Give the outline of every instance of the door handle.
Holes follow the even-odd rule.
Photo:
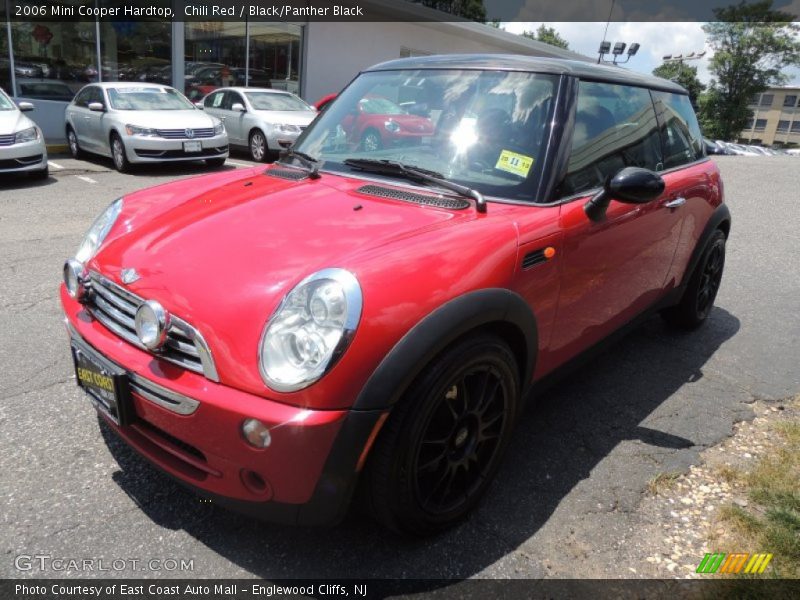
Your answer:
[[[683,197],[678,197],[670,201],[665,204],[665,207],[672,209],[682,206],[686,203],[686,199]]]

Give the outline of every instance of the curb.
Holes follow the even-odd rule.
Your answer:
[[[68,144],[46,144],[46,148],[48,153],[62,153],[66,152],[68,148]]]

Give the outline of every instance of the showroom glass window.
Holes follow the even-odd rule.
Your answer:
[[[17,96],[37,100],[70,101],[76,91],[88,83],[98,81],[95,27],[95,22],[52,22],[12,21],[11,32]],[[10,71],[7,67],[0,71],[3,75],[2,87],[10,92]],[[3,56],[7,66],[8,56],[7,48]],[[32,6],[38,3],[28,2]]]
[[[557,192],[557,197],[565,197],[601,187],[606,178],[615,174],[623,168],[633,166],[659,171],[663,165],[656,116],[650,94],[647,89],[614,84],[580,81],[575,124],[567,173]]]
[[[246,25],[245,21],[237,22],[208,21],[210,22],[185,22],[185,54],[186,58],[184,68],[185,81],[183,85],[183,91],[192,101],[198,101],[210,92],[220,87],[245,85],[246,49]],[[179,81],[175,85],[180,89]]]
[[[171,58],[172,46],[171,23],[164,21],[149,21],[138,19],[127,21],[101,22],[100,27],[101,33],[100,37],[102,81],[146,82],[172,85]],[[152,4],[156,6],[169,6],[168,0],[155,0]]]
[[[250,37],[249,86],[273,88],[298,93],[300,76],[302,28],[298,25],[283,23],[250,22]]]
[[[664,151],[664,168],[668,169],[692,162],[704,157],[704,146],[698,122],[688,96],[665,92],[653,91],[653,97],[661,125],[661,134]]]

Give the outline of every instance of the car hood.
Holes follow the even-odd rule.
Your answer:
[[[482,219],[477,225],[488,243],[500,248],[500,239],[512,239],[493,230],[489,223],[500,221],[499,215],[479,215],[474,209],[448,210],[365,195],[357,191],[366,182],[327,173],[317,180],[292,181],[264,174],[264,166],[166,184],[128,196],[121,214],[97,256],[88,265],[120,284],[121,269],[135,268],[141,279],[126,287],[144,298],[158,300],[167,310],[197,327],[210,344],[223,382],[263,392],[263,384],[253,380],[255,354],[264,325],[284,296],[301,280],[322,268],[335,267],[348,269],[360,279],[366,299],[381,285],[381,270],[406,259],[410,266],[423,263],[410,256],[406,239],[427,232],[432,236],[431,244],[412,244],[429,252],[461,256],[467,241],[442,232]],[[391,260],[379,258],[393,252]],[[443,240],[454,250],[448,253]],[[502,228],[511,226],[503,219]]]
[[[17,132],[24,129],[34,126],[34,123],[27,117],[18,110],[9,110],[5,111],[0,111],[0,135],[5,135]]]
[[[133,111],[116,111],[112,113],[115,119],[126,124],[149,128],[164,129],[203,128],[213,127],[217,120],[202,111],[189,109],[191,110],[163,110]]]
[[[316,116],[318,112],[312,111],[279,111],[257,110],[254,113],[265,122],[275,124],[287,124],[303,126],[308,125]]]
[[[425,117],[407,114],[401,114],[399,115],[387,115],[383,118],[388,121],[393,121],[400,125],[402,128],[421,131],[433,130],[433,124],[431,120]]]

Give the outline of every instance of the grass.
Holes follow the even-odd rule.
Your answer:
[[[672,489],[675,485],[681,474],[677,472],[667,472],[663,473],[660,473],[654,477],[648,482],[647,489],[654,496]]]
[[[730,552],[769,552],[775,554],[770,569],[772,576],[779,578],[800,578],[800,421],[776,423],[775,428],[782,439],[782,444],[768,452],[749,472],[741,473],[735,478],[745,489],[752,507],[748,509],[733,505],[721,508],[718,517],[720,524],[727,527],[726,544]]]

